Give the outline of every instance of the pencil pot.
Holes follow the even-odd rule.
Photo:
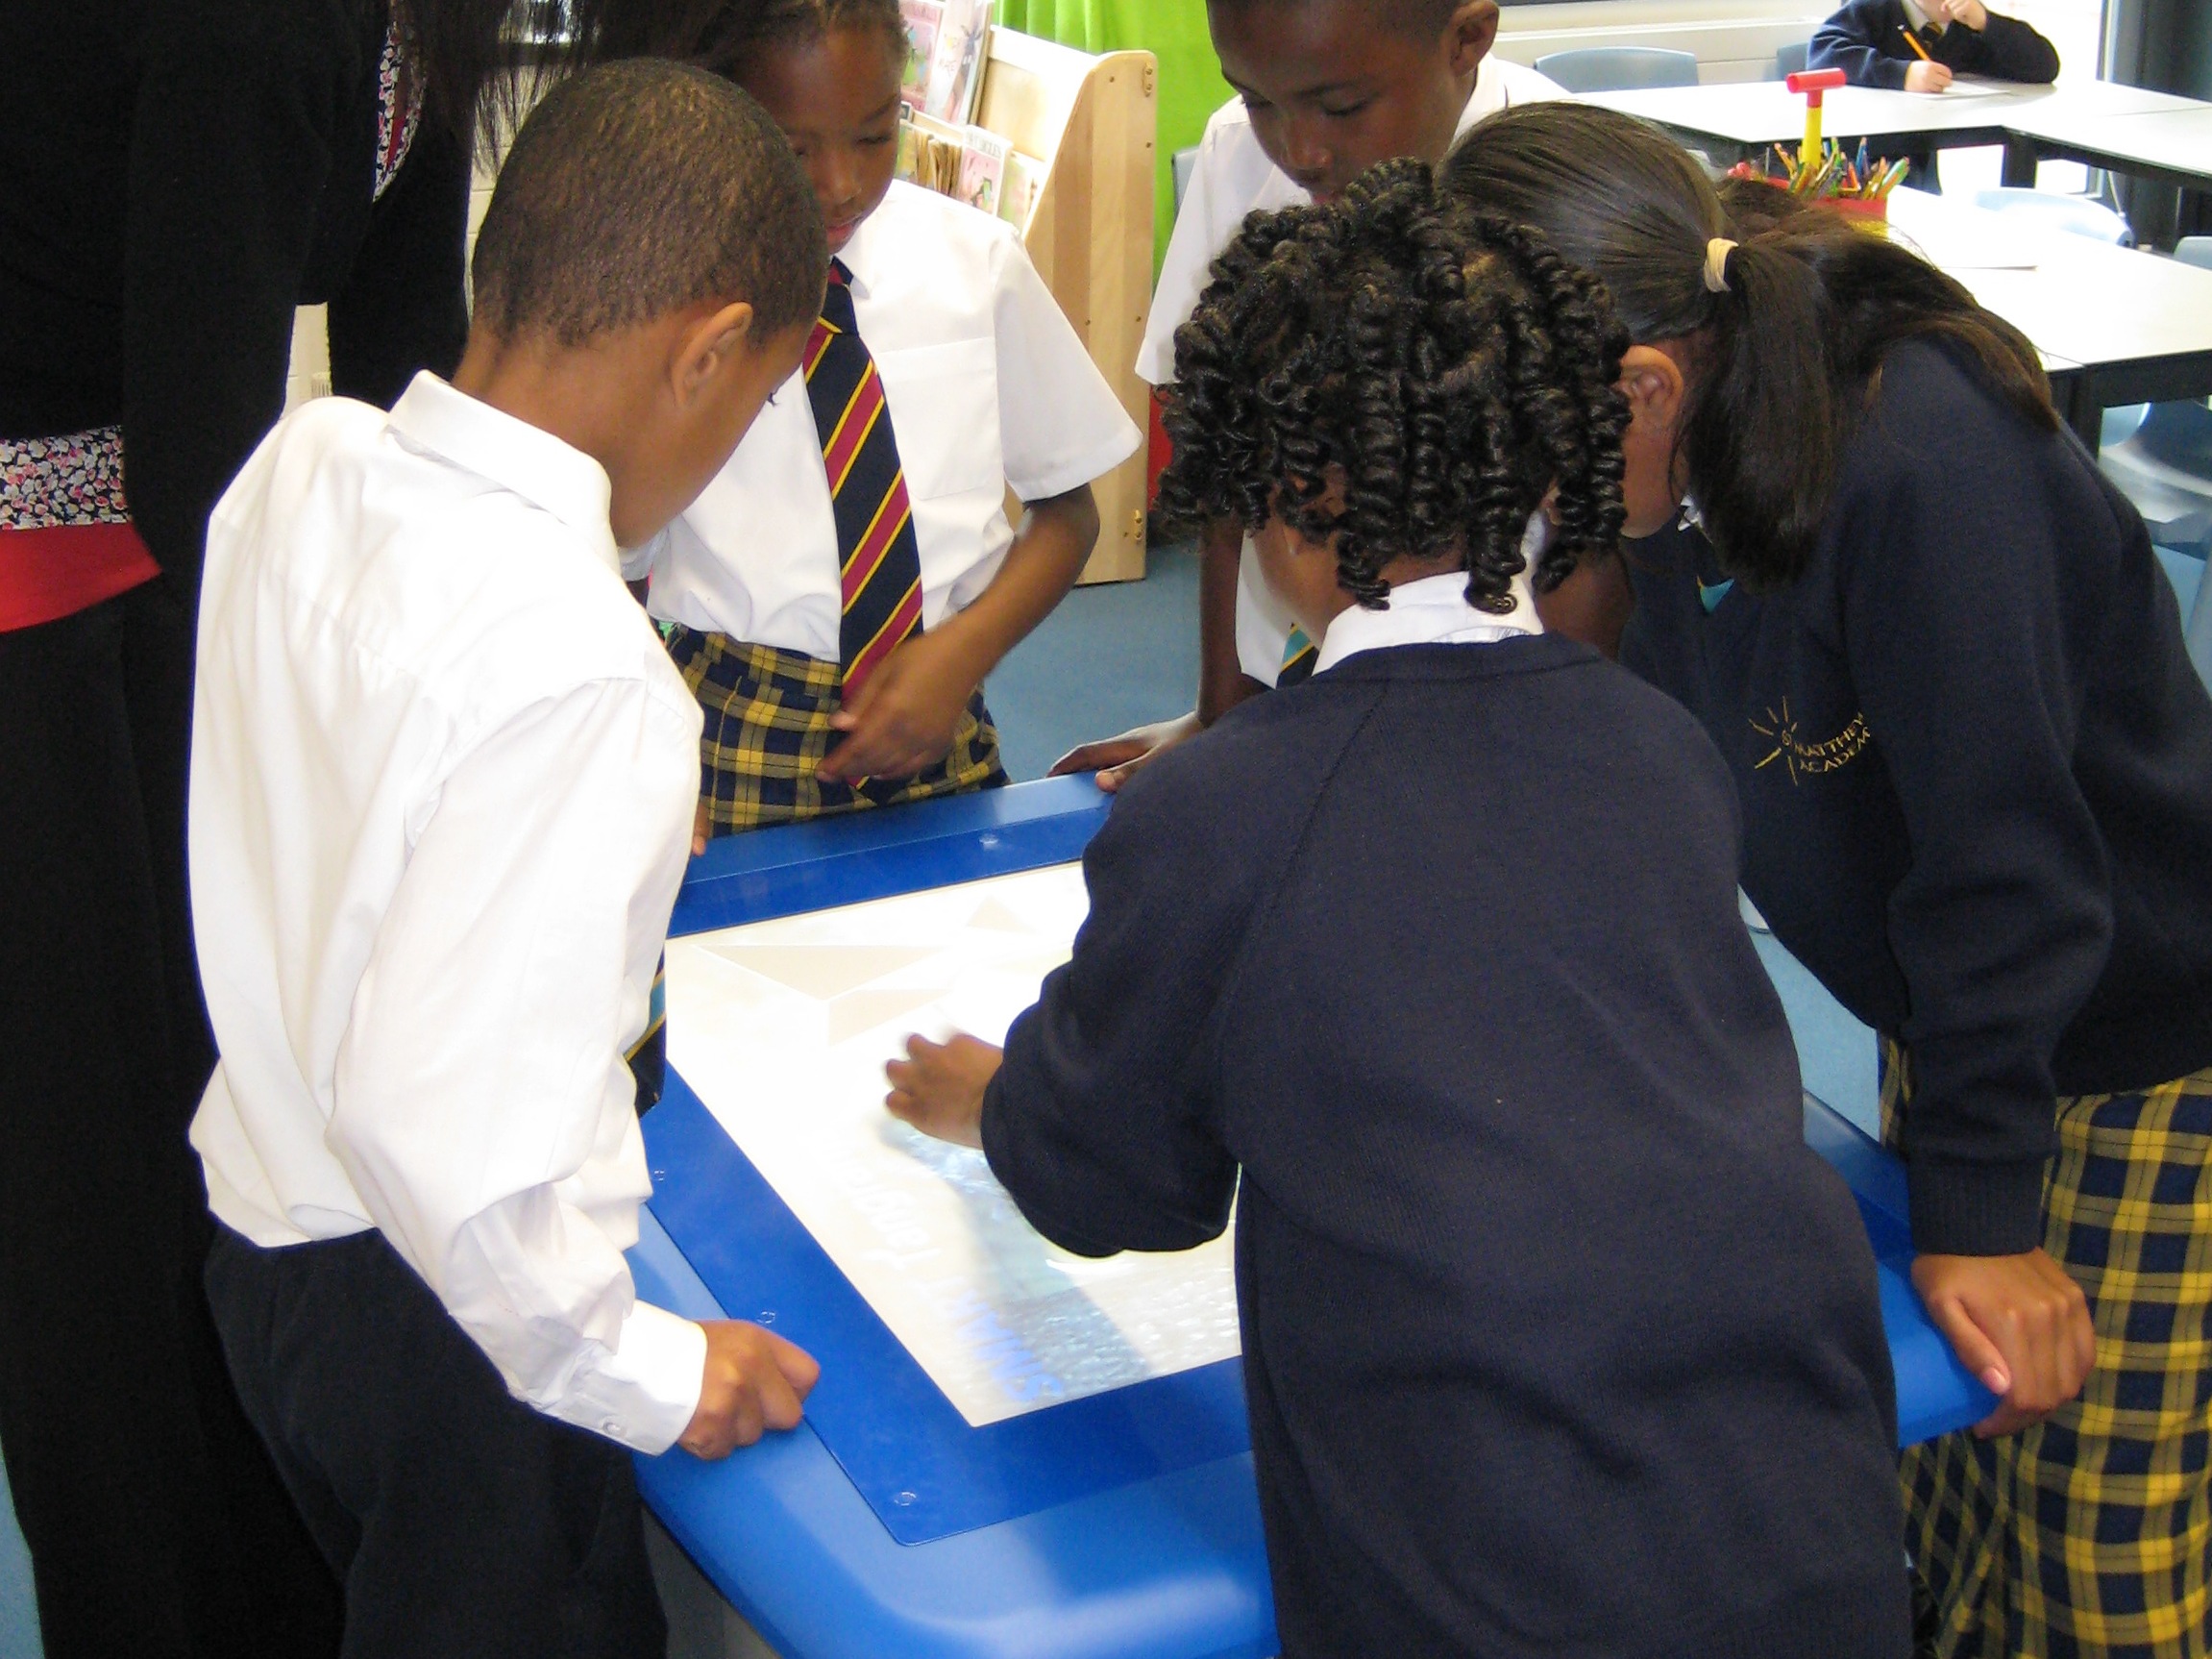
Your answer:
[[[1885,195],[1872,198],[1849,197],[1824,197],[1817,200],[1820,207],[1837,213],[1855,225],[1878,235],[1887,235],[1888,199]]]

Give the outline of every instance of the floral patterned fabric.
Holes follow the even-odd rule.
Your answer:
[[[121,428],[112,426],[71,434],[21,440],[0,437],[0,527],[26,530],[130,522],[123,490]]]
[[[388,29],[379,67],[379,124],[374,174],[374,196],[380,199],[404,163],[420,123],[423,106],[420,79],[411,44],[395,16]]]

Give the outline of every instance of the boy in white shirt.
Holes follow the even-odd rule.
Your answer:
[[[1068,592],[1097,536],[1091,483],[1135,451],[1142,437],[1003,221],[895,177],[900,80],[909,48],[897,0],[741,0],[713,10],[685,40],[656,42],[659,50],[728,76],[759,99],[804,162],[821,203],[834,263],[816,346],[720,474],[660,541],[629,561],[627,575],[651,573],[650,610],[674,627],[669,648],[706,712],[696,848],[713,834],[1005,782],[981,688],[985,676]],[[1011,528],[1002,506],[1009,488],[1026,507]]]
[[[389,413],[341,399],[310,403],[266,438],[212,514],[201,612],[190,797],[190,879],[207,999],[221,1056],[191,1130],[219,1226],[207,1285],[240,1397],[346,1595],[348,1655],[638,1655],[658,1651],[666,1633],[646,1564],[629,1454],[681,1445],[708,1458],[797,1422],[816,1367],[802,1351],[753,1325],[692,1323],[637,1300],[624,1259],[650,1189],[624,1049],[637,1037],[689,840],[699,714],[620,578],[617,543],[650,537],[711,477],[804,346],[827,262],[812,191],[764,114],[725,82],[662,62],[597,69],[553,90],[517,136],[475,251],[476,326],[453,385],[422,374]]]
[[[1461,133],[1487,115],[1512,105],[1566,95],[1546,77],[1490,55],[1500,20],[1496,0],[1208,0],[1209,27],[1225,77],[1237,93],[1209,121],[1161,268],[1137,369],[1143,380],[1163,388],[1174,380],[1174,334],[1196,307],[1213,262],[1253,212],[1334,199],[1352,179],[1377,161],[1407,156],[1438,163]],[[1232,525],[1209,527],[1201,542],[1201,674],[1198,708],[1190,715],[1079,747],[1054,764],[1054,774],[1098,769],[1108,789],[1155,749],[1193,734],[1245,697],[1278,682],[1311,673],[1312,648],[1261,579],[1252,546]]]

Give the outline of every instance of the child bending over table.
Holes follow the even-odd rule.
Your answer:
[[[1535,595],[1614,550],[1623,523],[1619,328],[1601,290],[1527,231],[1442,199],[1425,163],[1401,160],[1355,180],[1340,202],[1256,215],[1229,247],[1178,343],[1168,510],[1251,527],[1268,587],[1318,644],[1308,681],[1246,704],[1130,778],[1084,860],[1092,905],[1072,953],[997,1050],[917,1039],[890,1069],[892,1112],[932,1134],[975,1146],[1044,1235],[1081,1254],[1188,1248],[1220,1232],[1238,1198],[1237,1267],[1247,1395],[1283,1653],[1303,1656],[1444,1654],[1901,1659],[1908,1618],[1893,1468],[1894,1394],[1868,1242],[1848,1190],[1803,1142],[1800,1077],[1783,1012],[1736,913],[1737,818],[1726,768],[1687,714],[1537,617]]]

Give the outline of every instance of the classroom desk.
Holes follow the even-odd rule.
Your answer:
[[[1275,1651],[1270,1596],[1249,1451],[917,1546],[897,1544],[813,1428],[804,1424],[715,1465],[677,1451],[636,1461],[645,1500],[711,1581],[786,1659],[950,1659],[953,1655],[1037,1659],[1260,1659]],[[1108,809],[1088,780],[1061,780],[721,840],[692,864],[671,930],[680,935],[1073,859]],[[1878,1256],[1882,1311],[1899,1382],[1901,1441],[1915,1442],[1977,1420],[1989,1398],[1956,1364],[1909,1288],[1902,1169],[1855,1127],[1807,1097],[1806,1137],[1854,1185]],[[764,1183],[703,1192],[678,1151],[704,1113],[664,1120],[665,1105],[644,1119],[655,1194],[629,1259],[642,1296],[692,1318],[753,1317],[752,1307],[723,1308],[659,1218],[665,1212],[703,1249],[700,1226],[744,1231],[743,1201],[781,1206]]]
[[[1846,86],[1827,92],[1824,103],[1824,133],[1853,145],[1862,137],[1878,152],[1883,144],[1935,148],[2002,144],[2005,149],[2004,183],[2032,186],[2039,140],[2031,136],[2028,124],[2040,122],[2072,135],[2096,130],[2111,119],[2206,110],[2207,106],[2175,95],[2096,80],[2051,87],[2027,87],[1964,77],[1948,93],[1923,94]],[[1724,163],[1764,157],[1772,144],[1796,145],[1803,136],[1805,99],[1779,81],[1585,93],[1581,99],[1656,122]]]
[[[2083,112],[2064,106],[2031,107],[2006,112],[2007,132],[2031,146],[2038,159],[2069,160],[2189,189],[2212,190],[2212,106],[2198,104],[2187,108],[2105,116]]]
[[[2212,273],[2165,257],[2052,231],[1927,192],[1901,188],[1891,196],[1891,230],[1962,283],[1982,306],[2013,324],[2043,353],[2060,412],[2093,451],[2098,447],[2101,412],[2114,406],[2212,396]]]

